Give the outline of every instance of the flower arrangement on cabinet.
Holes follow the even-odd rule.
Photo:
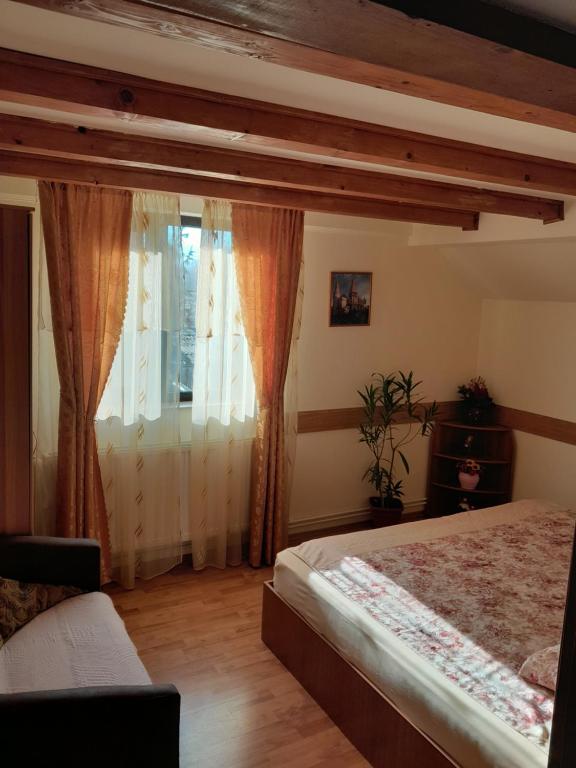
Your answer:
[[[469,380],[468,384],[463,384],[458,387],[458,393],[462,400],[462,415],[465,422],[471,424],[485,424],[490,421],[492,410],[494,406],[494,402],[489,392],[486,382],[483,377],[479,376]]]
[[[478,485],[483,468],[475,459],[467,459],[457,464],[459,485],[466,490],[475,490]]]

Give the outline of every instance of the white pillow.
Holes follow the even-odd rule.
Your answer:
[[[519,675],[531,683],[534,683],[555,692],[558,670],[560,645],[555,645],[536,652],[527,658],[519,671]]]

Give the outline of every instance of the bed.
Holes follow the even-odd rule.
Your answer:
[[[575,519],[570,511],[547,502],[531,500],[371,531],[313,540],[278,554],[273,582],[265,588],[262,638],[319,702],[374,766],[440,768],[456,765],[465,768],[546,768],[554,695],[519,678],[518,669],[529,654],[560,641]]]

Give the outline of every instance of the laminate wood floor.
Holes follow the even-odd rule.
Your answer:
[[[245,566],[220,571],[213,569],[197,572],[183,566],[167,574],[143,583],[130,592],[114,588],[108,590],[153,680],[159,683],[174,682],[182,694],[181,768],[367,768],[368,764],[305,691],[260,640],[261,595],[263,582],[271,578],[272,569],[255,570]]]

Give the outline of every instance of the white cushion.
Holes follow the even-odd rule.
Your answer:
[[[39,615],[15,633],[0,650],[0,693],[11,693],[109,685],[148,685],[151,681],[109,597],[102,593],[94,592],[67,599]]]

